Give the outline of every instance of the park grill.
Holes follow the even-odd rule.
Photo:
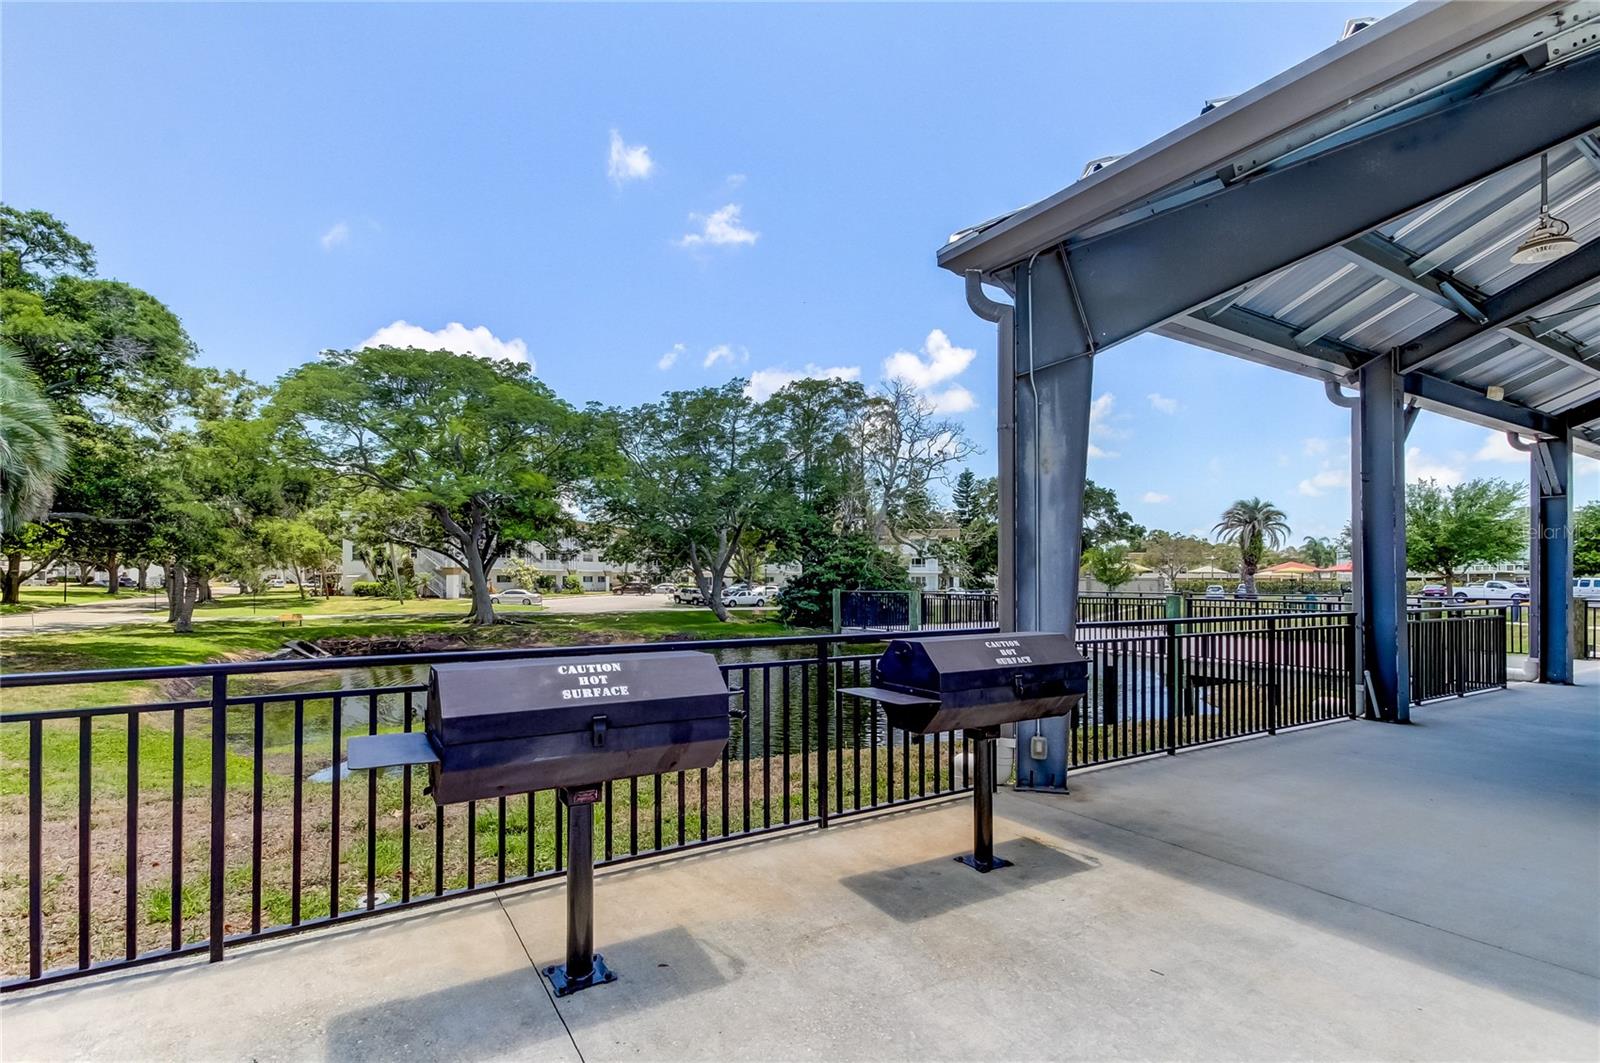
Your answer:
[[[916,735],[962,729],[973,742],[976,768],[974,810],[974,853],[957,858],[983,872],[1010,864],[993,856],[994,745],[1002,725],[1071,714],[1087,692],[1088,664],[1068,635],[1042,632],[1018,632],[892,640],[877,662],[874,686],[841,688],[840,693],[879,701],[890,726]]]
[[[567,864],[568,942],[566,964],[545,969],[560,996],[615,978],[593,950],[593,809],[607,781],[709,767],[718,761],[729,739],[728,690],[714,657],[699,651],[665,652],[436,665],[430,671],[424,731],[351,738],[347,764],[352,771],[428,763],[433,800],[442,805],[554,788],[566,809],[569,845]]]

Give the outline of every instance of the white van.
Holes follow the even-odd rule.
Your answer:
[[[1600,600],[1600,577],[1580,577],[1574,579],[1573,595],[1578,598],[1592,600]]]

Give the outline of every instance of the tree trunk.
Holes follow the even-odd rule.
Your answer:
[[[187,566],[177,565],[174,569],[174,578],[169,582],[177,585],[178,589],[175,595],[175,605],[173,619],[173,630],[177,633],[192,633],[192,618],[200,588],[205,582],[202,578],[188,571]]]
[[[476,543],[458,536],[457,541],[462,545],[471,587],[472,607],[466,619],[467,623],[475,625],[493,625],[496,621],[490,587],[484,568],[483,560]]]
[[[148,574],[150,565],[148,561],[140,561],[137,566],[137,570],[136,591],[143,592],[148,589]]]
[[[1256,596],[1256,584],[1255,580],[1256,572],[1256,566],[1247,561],[1241,563],[1245,591],[1248,596]]]
[[[113,596],[120,595],[120,574],[119,555],[115,550],[106,555],[105,564],[108,576],[107,594]]]
[[[209,577],[196,573],[191,576],[197,586],[195,603],[208,603],[213,601],[212,590]]]
[[[181,573],[179,567],[175,561],[167,558],[164,562],[164,588],[168,603],[168,622],[176,622],[178,615],[179,596],[181,589]]]
[[[79,562],[77,566],[77,576],[80,586],[87,587],[92,584],[93,569],[91,565]]]
[[[6,554],[6,566],[3,576],[3,592],[0,592],[0,600],[5,604],[11,605],[20,604],[20,588],[22,581],[21,565],[22,561],[22,554],[19,550]]]

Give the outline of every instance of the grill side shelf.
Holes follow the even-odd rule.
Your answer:
[[[940,699],[907,693],[885,688],[884,687],[839,687],[836,693],[871,699],[886,704],[909,706],[934,705],[940,704]]]
[[[386,767],[438,763],[439,758],[425,731],[353,737],[347,741],[347,765],[350,770],[369,770]]]

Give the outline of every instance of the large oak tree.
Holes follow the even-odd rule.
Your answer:
[[[458,562],[470,580],[473,606],[468,623],[494,623],[489,572],[506,552],[531,541],[552,545],[571,528],[568,504],[577,486],[594,471],[597,441],[586,416],[559,399],[523,365],[435,351],[384,347],[331,352],[283,377],[272,405],[272,416],[296,451],[308,462],[380,492],[394,503],[390,538],[395,542],[436,551]]]

